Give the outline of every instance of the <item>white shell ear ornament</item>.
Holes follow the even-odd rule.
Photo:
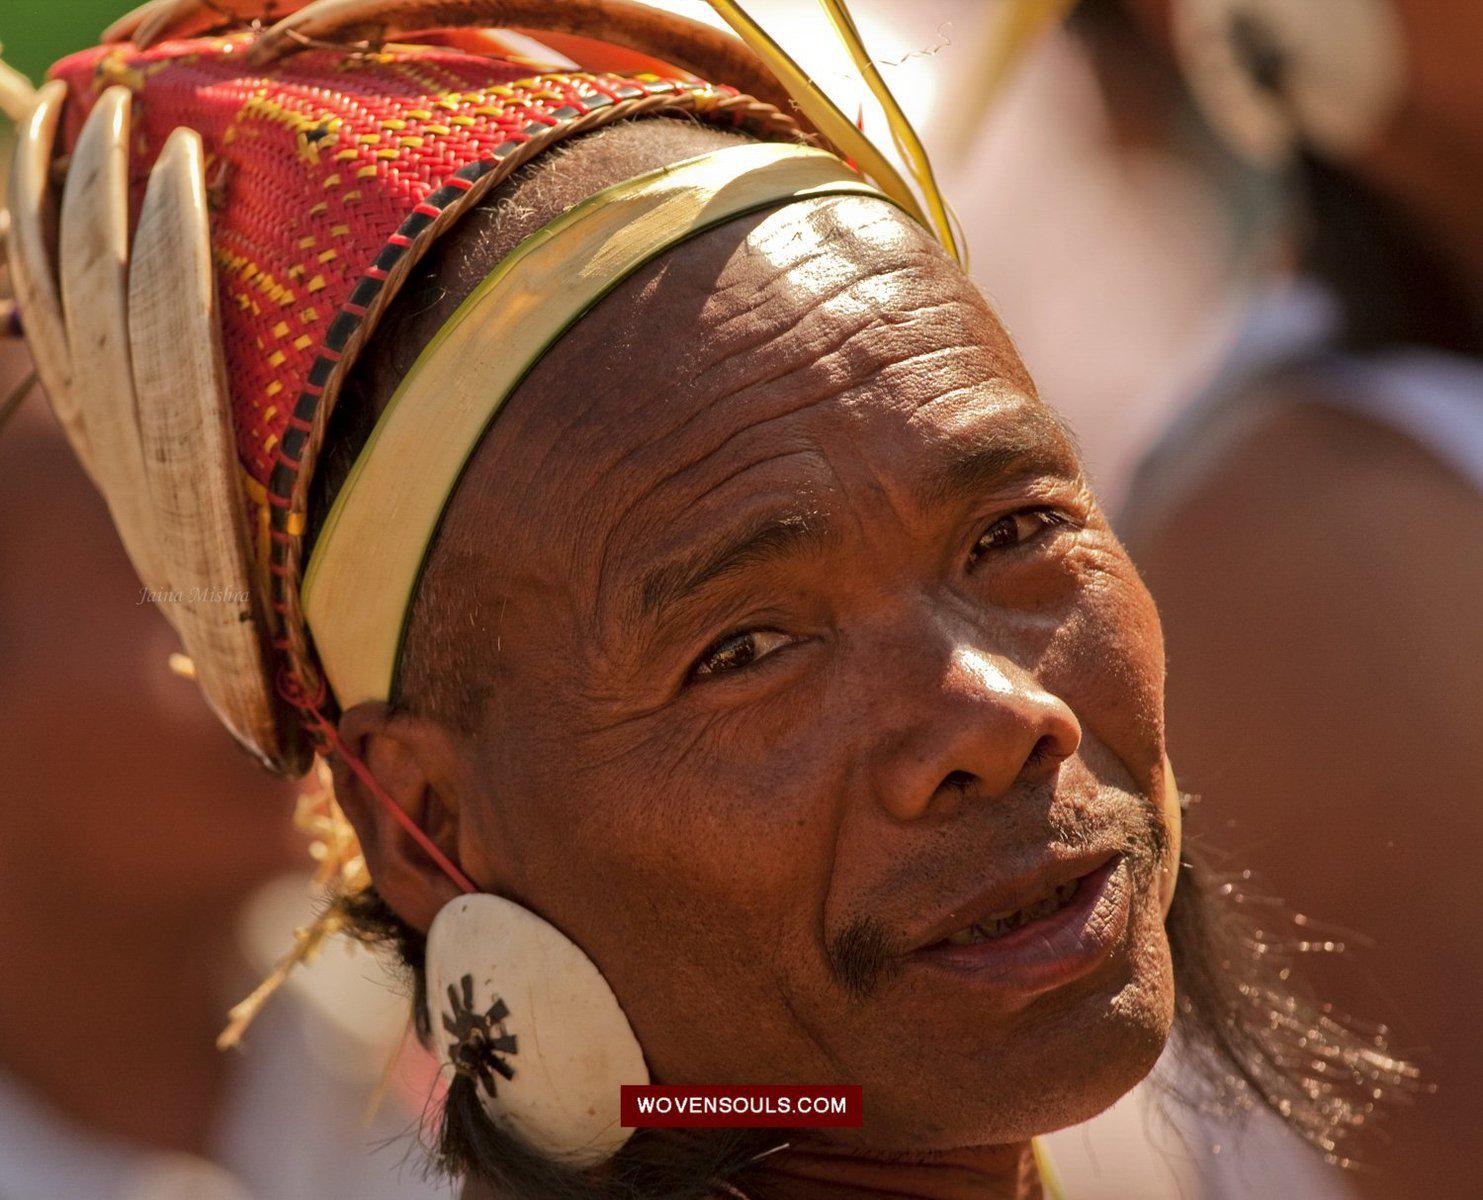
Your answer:
[[[620,1086],[650,1082],[640,1045],[612,989],[586,954],[555,927],[516,903],[487,893],[460,896],[442,908],[430,928],[425,956],[428,1015],[434,1041],[446,1072],[471,1079],[490,1122],[540,1152],[578,1168],[594,1166],[615,1154],[635,1131],[620,1126]]]
[[[1261,168],[1279,168],[1305,146],[1337,161],[1354,156],[1377,136],[1401,99],[1407,73],[1401,24],[1391,0],[1178,0],[1173,9],[1173,38],[1193,94],[1211,123],[1241,156]]]

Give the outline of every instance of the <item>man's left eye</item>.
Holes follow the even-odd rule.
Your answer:
[[[1049,529],[1068,523],[1065,515],[1053,508],[1039,507],[1016,511],[999,518],[988,527],[974,545],[969,559],[975,562],[986,554],[999,550],[1012,548],[1031,542]]]
[[[727,635],[708,646],[691,670],[691,679],[742,670],[794,640],[777,630],[759,629],[743,631]]]

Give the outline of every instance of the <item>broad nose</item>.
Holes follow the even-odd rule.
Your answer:
[[[952,808],[963,796],[998,797],[1017,785],[1045,778],[1080,747],[1081,725],[1066,702],[1040,685],[1032,673],[1003,656],[964,641],[956,641],[932,654],[914,654],[903,679],[896,679],[886,717],[894,728],[880,744],[876,788],[881,804],[892,817],[907,822]]]

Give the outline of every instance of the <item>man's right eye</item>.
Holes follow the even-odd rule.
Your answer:
[[[746,668],[792,640],[786,635],[776,630],[762,629],[731,633],[715,641],[701,654],[691,672],[692,678],[701,678]]]
[[[984,532],[974,546],[969,561],[976,562],[984,556],[997,550],[1009,550],[1032,542],[1052,528],[1068,524],[1068,519],[1064,514],[1048,506],[1039,506],[1010,513],[993,522]]]

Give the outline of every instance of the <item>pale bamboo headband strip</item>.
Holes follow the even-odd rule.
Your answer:
[[[744,214],[802,199],[844,194],[888,199],[828,152],[792,144],[761,143],[726,148],[608,188],[538,231],[509,254],[464,302],[419,357],[388,404],[331,509],[309,563],[302,589],[304,608],[321,664],[341,707],[390,698],[406,620],[427,552],[466,463],[500,407],[542,356],[587,310],[642,265],[696,235]]]

